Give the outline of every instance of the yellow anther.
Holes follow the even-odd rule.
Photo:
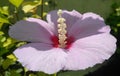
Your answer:
[[[67,35],[63,35],[59,34],[59,38],[63,41],[65,41],[67,37],[65,36]]]
[[[60,24],[58,24],[58,28],[67,28],[66,24],[64,23]]]
[[[64,23],[66,20],[64,18],[60,18],[56,21],[59,23]],[[60,15],[60,17],[61,17],[61,16]]]
[[[68,32],[64,29],[58,29],[58,33],[61,34],[66,34]]]
[[[61,16],[62,14],[62,10],[60,8],[57,13],[59,17],[63,17]]]
[[[58,33],[59,43],[59,47],[64,48],[65,48],[67,41],[66,42],[67,36],[66,37],[67,32],[66,29],[67,27],[65,21],[66,21],[65,18],[62,17],[62,10],[58,10],[57,14],[58,14],[59,17],[57,21],[58,23]]]

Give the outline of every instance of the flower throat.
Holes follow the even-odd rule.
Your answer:
[[[66,21],[65,18],[62,17],[62,10],[58,10],[57,15],[58,13],[58,17],[59,17],[57,21],[58,23],[57,28],[58,26],[58,40],[59,44],[58,47],[63,48],[67,47],[66,46],[67,40],[66,42],[67,36],[66,37],[67,32],[66,29],[67,27],[65,21]]]

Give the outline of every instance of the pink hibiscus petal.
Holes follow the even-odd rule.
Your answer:
[[[82,18],[80,17],[82,17],[80,13],[74,10],[70,12],[70,11],[63,10],[63,12],[62,17],[66,19],[66,22],[65,22],[67,25],[67,30],[69,30],[73,24],[74,25],[77,21],[78,20]],[[47,20],[49,24],[53,25],[56,31],[55,32],[57,35],[57,23],[58,25],[57,21],[58,17],[57,12],[57,10],[53,11],[51,11],[51,12],[47,14]]]
[[[25,45],[19,48],[14,51],[15,56],[17,57],[19,62],[21,62],[23,66],[30,70],[35,71],[41,71],[46,73],[51,74],[55,73],[62,69],[64,66],[65,59],[67,55],[62,49],[58,48],[54,48],[50,45],[42,43],[32,43]]]
[[[82,19],[85,19],[91,17],[93,19],[98,19],[102,21],[104,21],[104,20],[101,16],[91,12],[86,12],[88,13],[84,13]]]
[[[105,32],[105,28],[104,31],[98,31],[104,27],[106,27],[106,23],[105,25],[103,18],[98,15],[91,13],[85,13],[84,15],[83,13],[82,19],[79,19],[71,28],[68,32],[68,36],[72,36],[76,38],[76,39],[85,37],[90,36],[95,34],[99,34],[100,33]]]
[[[52,31],[52,29],[49,24],[48,25],[45,21],[38,19],[33,18],[29,18],[25,21],[26,20],[22,20],[18,22],[12,26],[10,27],[9,34],[10,36],[18,40],[24,41],[35,42],[41,42],[48,43],[52,43],[50,39],[50,37],[54,34],[50,31]]]
[[[86,69],[86,68],[94,66],[96,64],[102,63],[102,62],[111,57],[111,55],[115,52],[116,48],[116,39],[111,35],[107,33],[103,33],[105,34],[100,34],[91,36],[84,38],[78,40],[74,42],[71,48],[69,48],[68,55],[66,62],[65,68],[63,69],[68,70],[79,70]]]

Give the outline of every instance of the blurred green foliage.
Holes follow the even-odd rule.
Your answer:
[[[117,39],[117,53],[119,53],[120,55],[120,5],[119,5],[116,3],[115,3],[110,7],[112,7],[112,11],[113,11],[108,17],[106,20],[106,23],[111,26],[112,29],[111,32]]]
[[[59,8],[63,8],[62,9],[66,8],[70,10],[71,9],[77,9],[78,11],[87,12],[85,11],[95,12],[91,10],[88,10],[88,8],[89,6],[86,2],[85,4],[84,0],[79,0],[76,0],[76,4],[77,3],[74,7],[70,5],[69,1],[67,1],[67,0],[63,2],[63,0],[59,1],[57,0],[6,0],[2,1],[0,0],[0,76],[55,76],[53,75],[48,75],[41,72],[36,72],[28,71],[26,68],[22,67],[20,63],[15,60],[17,60],[13,54],[12,53],[14,50],[15,49],[20,46],[26,44],[26,42],[21,42],[13,39],[9,37],[8,32],[10,26],[18,21],[26,18],[29,17],[39,18],[44,19],[44,18],[48,11]],[[95,11],[100,14],[104,16],[104,18],[106,18],[106,23],[111,26],[112,30],[112,32],[111,33],[118,39],[117,46],[118,44],[117,53],[120,53],[120,17],[120,5],[115,1],[113,1],[111,0],[107,2],[111,2],[109,3],[105,2],[106,0],[101,0],[97,1],[93,0],[92,1],[88,0],[90,3],[91,1],[90,5],[94,5],[94,6],[98,7],[98,6],[94,4],[101,2],[102,5],[100,9],[102,8],[102,10],[100,10],[96,9]],[[72,71],[60,72],[59,71],[58,76],[82,76],[87,73],[96,69],[94,67],[91,71],[91,68],[90,70],[88,69],[84,71]],[[107,11],[105,7],[108,6],[109,6],[109,12]],[[80,5],[81,7],[78,6],[78,2],[80,1],[81,2]],[[90,9],[94,9],[92,6]],[[108,15],[106,16],[103,15],[103,14]],[[104,4],[102,4],[102,1],[103,1]],[[79,8],[81,9],[78,9]]]

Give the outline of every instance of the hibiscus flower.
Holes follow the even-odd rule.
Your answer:
[[[55,73],[61,70],[82,70],[95,65],[103,62],[107,59],[111,57],[111,55],[115,52],[116,48],[116,40],[110,33],[110,27],[108,26],[104,23],[104,19],[98,15],[90,12],[88,13],[81,14],[75,10],[71,11],[64,10],[59,12],[56,10],[47,14],[47,21],[44,21],[40,19],[33,18],[29,18],[25,20],[18,21],[17,23],[10,27],[9,34],[9,35],[17,40],[31,42],[18,48],[14,51],[15,56],[19,59],[18,60],[23,66],[32,71],[41,71],[46,73],[51,74]]]

